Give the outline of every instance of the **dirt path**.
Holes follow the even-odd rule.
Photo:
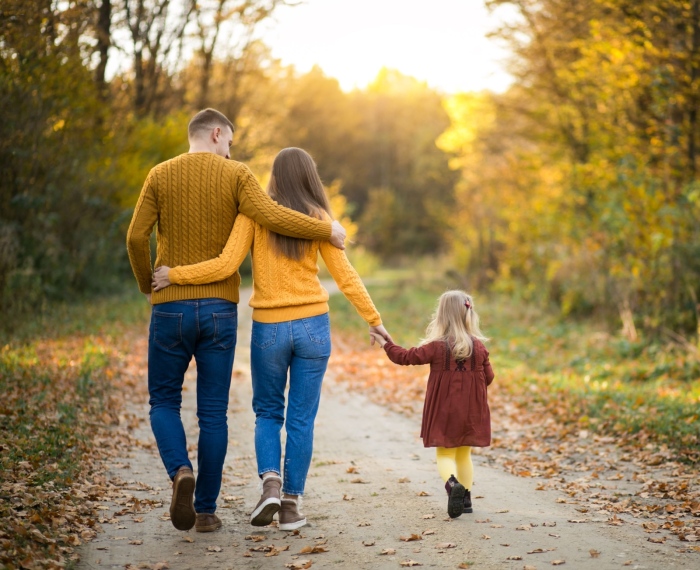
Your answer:
[[[515,570],[550,567],[554,561],[565,561],[565,567],[577,569],[639,568],[658,569],[692,568],[697,557],[682,557],[669,545],[651,543],[638,525],[608,526],[608,515],[587,512],[585,523],[570,523],[584,518],[575,505],[555,502],[562,493],[546,490],[536,492],[537,480],[513,476],[487,464],[487,458],[476,456],[475,513],[450,521],[445,514],[445,495],[435,467],[433,450],[422,448],[416,421],[385,410],[334,381],[332,368],[326,381],[316,429],[315,449],[303,510],[311,523],[295,536],[272,527],[257,530],[248,524],[248,512],[258,499],[258,485],[255,467],[248,354],[250,315],[246,297],[242,295],[239,336],[230,407],[230,443],[219,510],[225,528],[210,534],[175,531],[167,517],[171,486],[159,460],[148,421],[146,399],[128,410],[131,420],[118,429],[130,429],[135,445],[108,465],[109,497],[95,497],[103,514],[97,538],[81,548],[80,568],[222,568],[283,568],[294,563],[299,567],[328,568],[395,569],[414,561],[425,567],[450,568],[466,567]],[[189,369],[182,412],[194,460],[197,433],[194,394],[195,370]],[[327,552],[301,555],[303,547],[319,546]],[[400,540],[415,534],[420,540]]]

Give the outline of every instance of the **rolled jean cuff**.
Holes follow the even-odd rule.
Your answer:
[[[278,474],[276,475],[281,477],[281,473],[279,469],[275,468],[267,468],[265,469],[260,469],[258,473],[259,477],[262,478],[263,474],[271,472]]]
[[[196,514],[215,514],[216,510],[216,508],[212,509],[208,509],[195,511],[198,513]]]
[[[283,493],[289,495],[293,495],[300,496],[304,494],[304,490],[298,491],[289,489],[285,486],[283,484],[282,491]]]

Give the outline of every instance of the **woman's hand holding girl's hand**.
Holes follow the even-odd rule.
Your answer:
[[[156,270],[153,276],[152,286],[154,291],[159,291],[167,287],[171,284],[168,277],[170,268],[167,266],[159,266]]]
[[[383,348],[387,342],[387,341],[384,337],[379,334],[374,332],[370,332],[370,335],[372,342],[373,345],[375,341]]]
[[[373,337],[374,334],[381,336],[385,341],[389,341],[393,342],[393,340],[388,332],[382,324],[375,326],[369,326],[369,332],[371,336],[370,339],[370,344],[374,345],[375,340]],[[381,346],[385,346],[382,343]]]

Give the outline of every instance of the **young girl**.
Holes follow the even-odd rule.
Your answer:
[[[489,354],[483,343],[487,338],[482,335],[472,297],[463,291],[447,291],[440,297],[436,314],[427,329],[426,337],[418,348],[405,349],[375,334],[371,334],[394,363],[402,365],[418,365],[431,363],[423,413],[421,435],[425,447],[437,447],[437,465],[448,495],[448,515],[453,518],[472,512],[471,489],[473,482],[473,466],[471,456],[471,447],[489,447],[491,438],[490,412],[487,400],[487,387],[493,380],[494,374],[489,361]]]

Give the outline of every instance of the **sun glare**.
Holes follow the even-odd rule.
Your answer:
[[[472,91],[486,89],[499,92],[505,90],[512,81],[503,64],[508,52],[495,40],[486,37],[507,14],[500,12],[491,15],[479,0],[435,0],[428,5],[424,2],[393,0],[309,0],[302,5],[281,9],[264,34],[263,39],[272,49],[273,55],[305,72],[317,64],[329,75],[337,78],[345,90],[368,85],[383,67],[393,68],[415,77],[444,92]]]

